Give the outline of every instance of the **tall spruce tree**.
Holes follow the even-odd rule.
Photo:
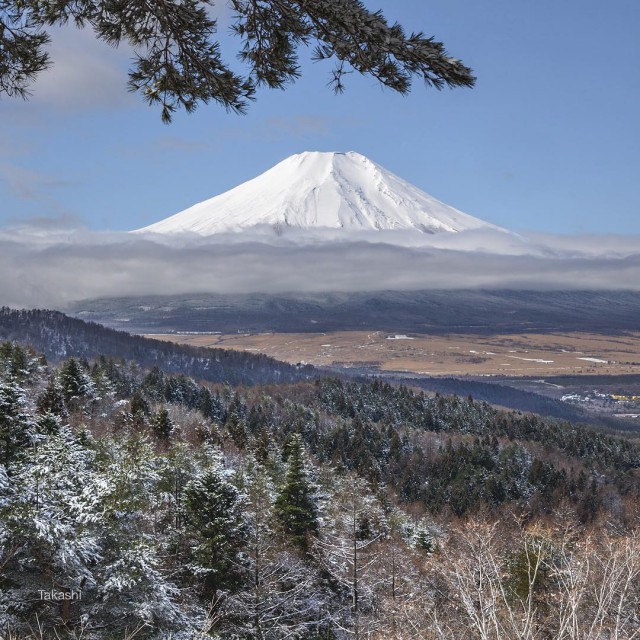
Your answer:
[[[96,583],[95,570],[102,556],[101,541],[104,524],[98,502],[95,472],[93,468],[93,452],[82,445],[68,427],[61,427],[58,433],[43,437],[38,446],[29,449],[19,464],[15,465],[13,479],[14,491],[13,504],[6,514],[6,545],[14,551],[7,560],[4,569],[7,580],[4,591],[14,606],[7,609],[35,628],[39,624],[50,630],[57,624],[70,629],[79,624],[81,613],[90,610],[94,602]],[[84,592],[84,600],[78,603],[64,598],[57,602],[48,602],[37,596],[39,592],[52,590],[59,592]]]
[[[160,440],[168,440],[172,433],[174,428],[173,422],[170,417],[166,408],[162,406],[154,415],[151,421],[151,426],[154,436]]]
[[[44,414],[50,413],[62,417],[66,417],[67,413],[64,397],[62,390],[56,379],[52,375],[45,390],[37,397],[37,409],[39,413]]]
[[[228,629],[230,636],[266,640],[279,640],[283,638],[318,637],[310,634],[310,629],[318,625],[319,610],[325,602],[313,567],[277,534],[274,524],[274,511],[275,489],[268,471],[250,454],[246,460],[247,467],[243,476],[243,488],[247,494],[244,512],[247,533],[243,551],[246,555],[247,564],[243,588],[228,600],[229,621],[222,634]]]
[[[318,509],[314,486],[310,480],[304,457],[304,448],[300,434],[296,434],[292,437],[289,449],[288,467],[284,483],[280,490],[275,503],[276,515],[285,534],[299,547],[304,550],[308,550],[308,536],[317,532],[318,528]]]
[[[8,465],[30,441],[32,422],[31,418],[25,413],[24,408],[26,403],[25,392],[13,379],[5,381],[0,380],[0,464]]]
[[[79,361],[74,358],[69,358],[64,364],[60,370],[59,379],[60,386],[67,406],[79,405],[82,399],[91,395],[93,390],[93,382],[84,370]]]
[[[243,497],[235,486],[228,481],[221,461],[217,460],[212,467],[188,484],[185,490],[185,516],[188,534],[193,538],[193,555],[190,567],[194,574],[202,579],[204,593],[209,597],[216,597],[218,590],[235,586],[238,579],[239,555],[245,534],[245,529],[242,518]]]

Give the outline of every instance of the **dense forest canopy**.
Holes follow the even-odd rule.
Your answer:
[[[432,396],[379,381],[349,383],[333,378],[243,388],[207,383],[123,360],[68,358],[55,367],[31,349],[7,341],[0,346],[0,630],[24,639],[43,629],[44,637],[239,638],[487,638],[561,636],[565,628],[629,637],[638,627],[640,560],[638,541],[640,448],[628,439],[528,414],[501,411],[471,398]]]

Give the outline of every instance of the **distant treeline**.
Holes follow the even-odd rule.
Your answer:
[[[633,427],[621,420],[615,418],[586,412],[575,406],[534,393],[518,389],[510,386],[493,383],[487,383],[464,379],[433,377],[429,378],[401,379],[403,383],[429,391],[448,395],[453,394],[463,396],[472,395],[475,399],[521,411],[535,413],[573,422],[587,423],[614,429],[632,429]]]

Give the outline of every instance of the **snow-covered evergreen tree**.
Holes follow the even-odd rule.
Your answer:
[[[308,549],[309,537],[317,532],[318,526],[318,510],[314,487],[309,477],[309,472],[304,455],[304,447],[300,434],[294,434],[290,442],[287,472],[283,486],[279,490],[275,505],[276,515],[282,529],[295,545],[304,550]]]
[[[67,409],[62,388],[54,376],[52,376],[49,381],[45,390],[38,396],[36,405],[38,412],[43,414],[50,413],[63,417],[67,416]]]
[[[91,378],[76,358],[69,358],[60,369],[59,378],[59,383],[67,406],[74,409],[78,408],[83,400],[92,396],[94,389],[94,384]]]
[[[25,391],[11,375],[7,380],[0,380],[0,464],[9,465],[24,449],[30,442],[32,434],[32,418],[25,412],[26,400]]]
[[[166,408],[162,407],[152,417],[150,426],[156,438],[167,441],[174,429],[174,425]]]
[[[219,457],[212,461],[212,465],[188,484],[185,490],[185,514],[188,533],[193,540],[190,570],[201,582],[204,593],[211,598],[216,598],[219,591],[232,587],[242,572],[241,547],[245,539],[246,531],[242,516],[244,497],[229,480],[229,474]]]
[[[244,516],[246,526],[246,539],[244,551],[247,555],[247,565],[242,588],[230,598],[225,608],[235,634],[266,640],[303,637],[311,630],[319,627],[318,614],[324,602],[314,570],[295,549],[288,547],[277,528],[274,511],[276,491],[267,471],[252,455],[248,457],[243,486],[246,493]]]
[[[387,537],[388,527],[384,513],[364,480],[354,475],[348,475],[335,483],[333,496],[328,505],[324,526],[314,544],[314,556],[329,575],[343,597],[341,603],[333,608],[332,616],[336,624],[357,637],[365,637],[375,625],[375,617],[371,615],[376,604],[378,586],[380,578],[375,566],[380,562],[380,543]]]
[[[14,465],[12,476],[13,491],[9,505],[5,507],[5,545],[12,549],[12,554],[4,568],[9,584],[5,589],[5,598],[12,603],[6,608],[35,626],[36,618],[52,627],[58,622],[71,627],[79,623],[93,597],[97,586],[96,567],[102,556],[102,536],[103,522],[98,502],[93,452],[80,444],[70,429],[63,425],[57,433],[39,437],[19,464]],[[50,592],[84,594],[77,601],[68,599],[56,601],[42,595]]]
[[[177,600],[179,594],[176,585],[163,573],[153,523],[155,496],[159,479],[155,455],[148,439],[140,433],[130,433],[122,440],[109,439],[101,449],[102,467],[99,496],[104,515],[104,549],[99,574],[98,594],[102,603],[94,616],[112,631],[122,633],[143,627],[169,630],[189,627]]]

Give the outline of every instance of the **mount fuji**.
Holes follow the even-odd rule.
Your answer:
[[[226,192],[200,203],[152,225],[139,229],[133,233],[151,233],[171,235],[188,233],[203,236],[269,227],[280,233],[291,227],[306,230],[325,229],[342,230],[346,233],[361,231],[414,231],[423,234],[449,233],[477,229],[505,230],[462,212],[438,200],[360,154],[352,151],[346,153],[328,152],[306,152],[290,156],[262,174]]]

